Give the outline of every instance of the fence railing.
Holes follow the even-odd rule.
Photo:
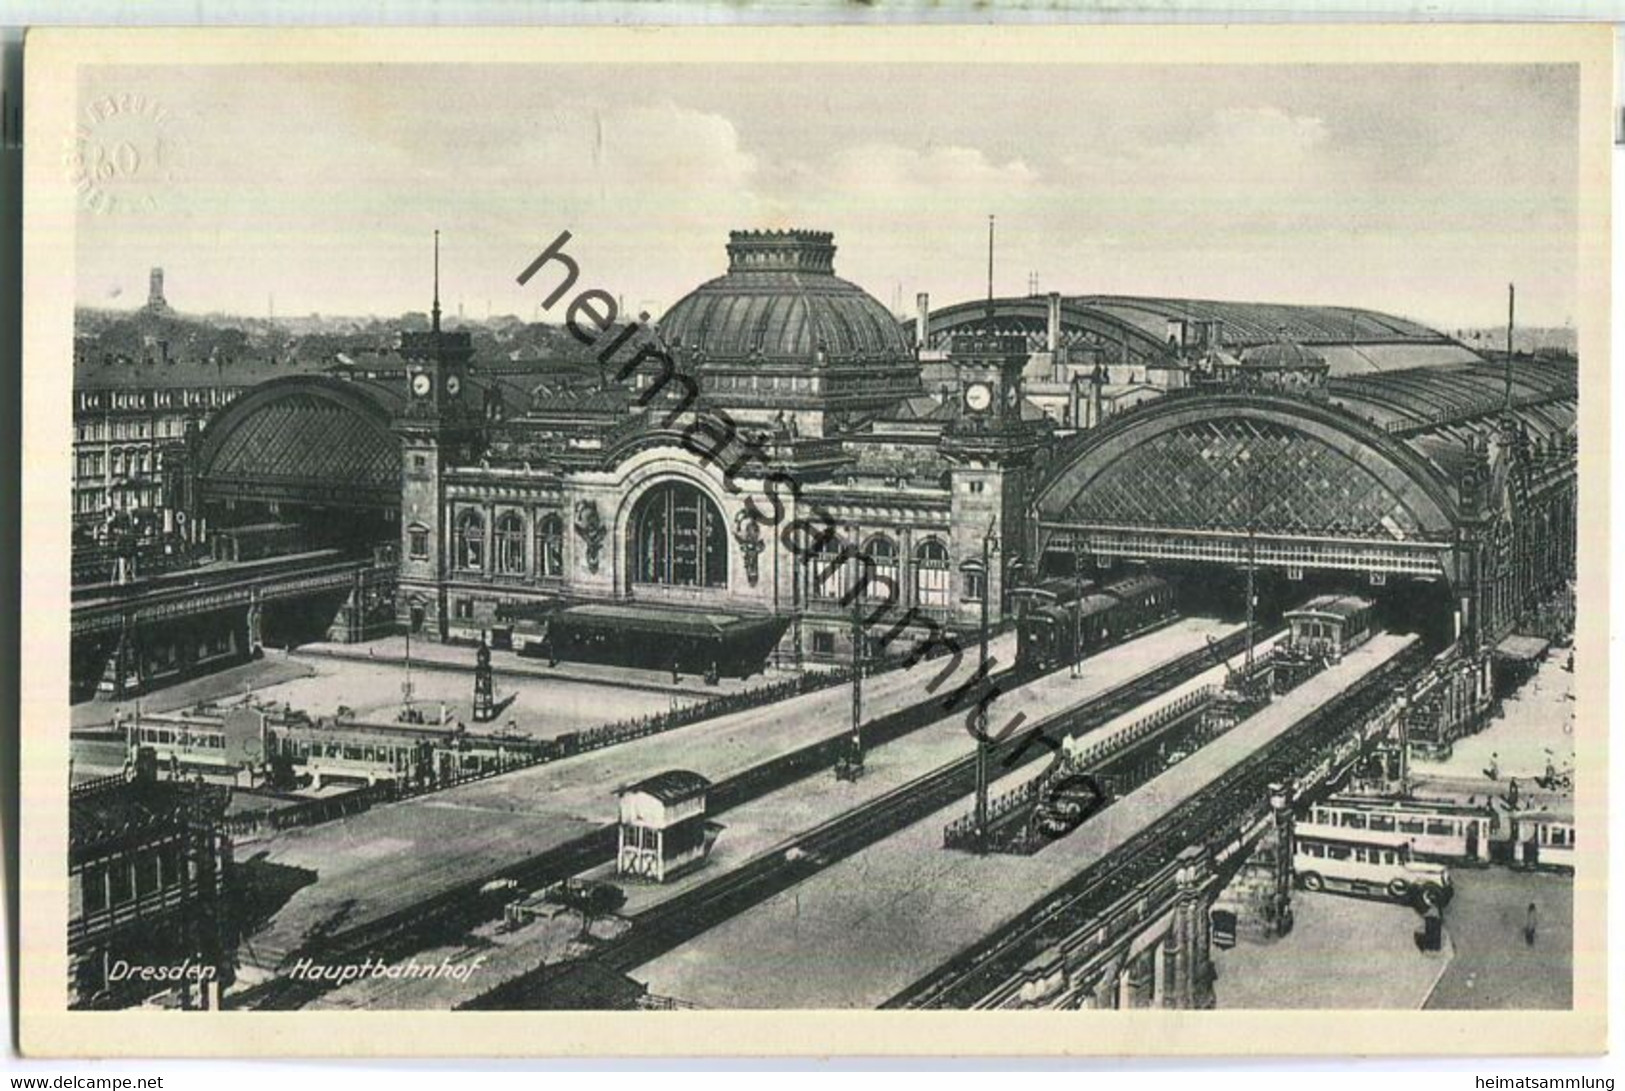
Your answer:
[[[1157,731],[1211,702],[1218,688],[1210,684],[1196,689],[1116,732],[1083,745],[1075,737],[1065,740],[1062,760],[1050,769],[1016,787],[989,800],[987,818],[989,824],[1023,807],[1035,805],[1049,779],[1058,774],[1087,770],[1125,750]],[[975,836],[974,813],[952,820],[944,830],[944,847],[953,848],[968,844]]]
[[[341,818],[380,804],[428,794],[647,737],[714,718],[848,683],[851,677],[850,667],[809,673],[732,694],[724,694],[696,704],[648,716],[623,720],[533,743],[525,749],[448,774],[438,774],[424,778],[381,781],[338,796],[300,802],[287,807],[232,816],[221,823],[221,830],[240,840]],[[900,661],[870,668],[866,677],[897,667]]]

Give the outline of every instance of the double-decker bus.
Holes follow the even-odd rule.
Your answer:
[[[1312,805],[1299,826],[1307,837],[1321,833],[1348,840],[1406,841],[1420,858],[1485,862],[1490,859],[1491,837],[1497,823],[1495,812],[1488,806],[1447,800],[1416,798],[1394,799],[1353,795],[1337,795]]]
[[[1443,865],[1415,860],[1409,843],[1399,839],[1347,838],[1330,833],[1306,832],[1300,827],[1294,837],[1293,865],[1299,885],[1310,891],[1327,891],[1402,901],[1425,907],[1444,905],[1453,892],[1449,872]]]

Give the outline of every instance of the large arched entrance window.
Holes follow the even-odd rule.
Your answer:
[[[635,582],[666,585],[724,587],[728,577],[728,530],[715,504],[698,488],[685,482],[671,481],[652,487],[637,503],[633,512],[634,543],[633,576]]]
[[[523,575],[526,570],[525,545],[525,527],[523,518],[519,513],[510,511],[502,515],[496,523],[495,548],[498,573],[505,575]]]
[[[467,509],[458,518],[455,530],[455,553],[458,567],[467,570],[484,570],[485,559],[484,521],[480,512],[474,509]]]
[[[537,523],[536,544],[538,574],[543,577],[559,577],[564,574],[563,565],[564,523],[558,514],[549,514]]]

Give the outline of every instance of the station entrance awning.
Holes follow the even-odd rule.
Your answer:
[[[684,673],[704,673],[714,667],[720,675],[744,677],[762,670],[790,623],[787,618],[742,615],[627,604],[588,604],[557,611],[550,620],[548,636],[556,656],[563,660],[599,662],[661,670],[676,668]]]
[[[1496,645],[1494,652],[1496,657],[1504,660],[1518,662],[1532,662],[1540,658],[1549,649],[1549,641],[1540,637],[1514,634],[1505,638]]]

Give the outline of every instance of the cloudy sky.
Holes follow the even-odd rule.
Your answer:
[[[1043,290],[1365,305],[1448,326],[1504,321],[1505,283],[1518,282],[1520,319],[1555,326],[1573,317],[1576,291],[1577,87],[1573,68],[1522,66],[901,67],[744,66],[247,66],[87,69],[82,100],[133,91],[163,103],[174,177],[155,190],[156,208],[78,216],[78,300],[86,305],[137,306],[150,265],[166,267],[170,302],[187,312],[275,313],[392,314],[428,307],[431,231],[441,228],[444,305],[536,317],[541,279],[522,289],[514,277],[563,229],[588,285],[658,313],[696,283],[723,272],[729,228],[807,226],[836,232],[838,273],[911,314],[917,290],[944,304],[984,293],[987,214],[998,214],[997,292],[1023,294],[1034,272]]]

